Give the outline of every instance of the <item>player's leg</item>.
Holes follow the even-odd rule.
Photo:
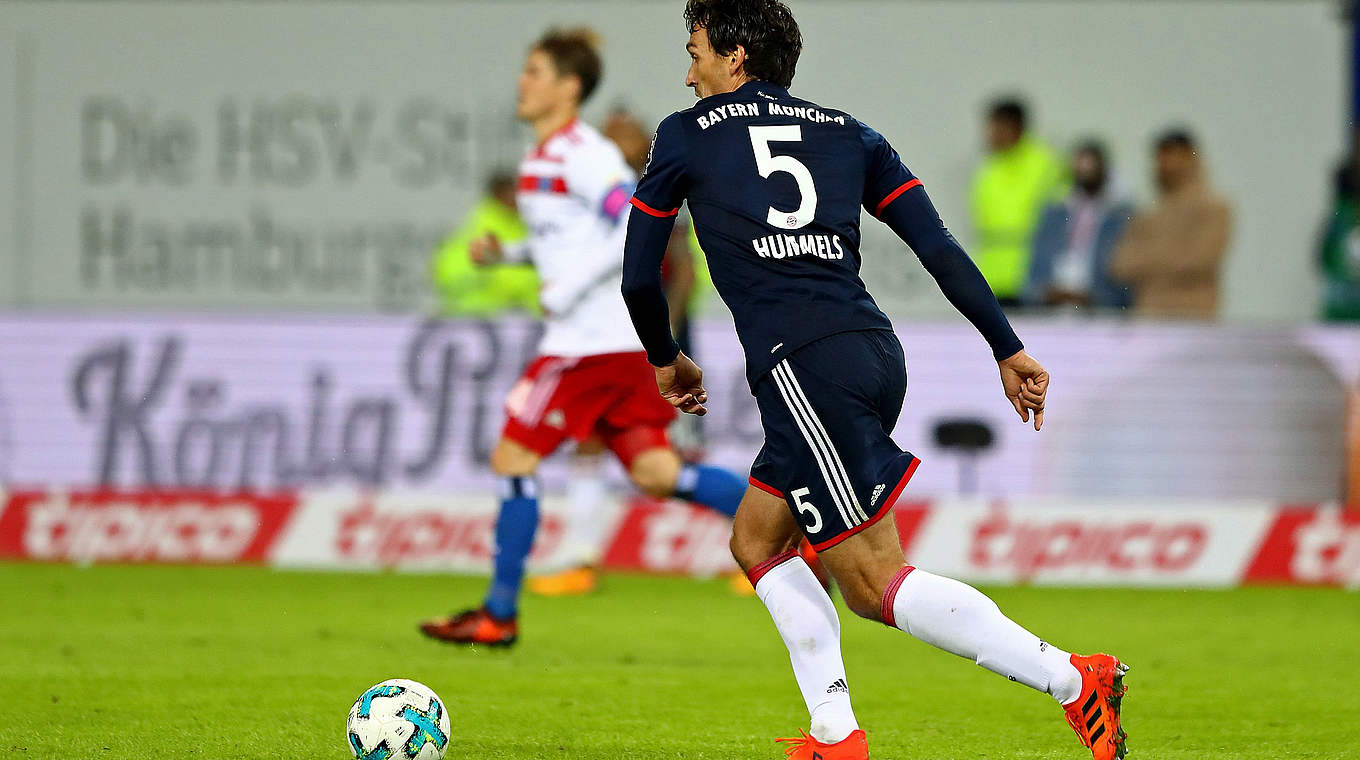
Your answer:
[[[578,445],[569,465],[567,489],[567,530],[563,540],[571,555],[572,564],[579,566],[594,566],[598,561],[601,550],[601,515],[609,497],[609,489],[605,476],[607,449],[599,438],[592,438]]]
[[[527,583],[533,593],[549,596],[559,596],[589,593],[597,587],[596,567],[601,551],[603,510],[609,495],[604,472],[606,448],[599,438],[593,436],[578,445],[570,461],[566,493],[565,533],[562,540],[567,556],[565,565],[547,574],[531,576]]]
[[[821,552],[822,561],[838,582],[848,606],[860,616],[887,624],[938,648],[969,659],[984,668],[1054,697],[1066,710],[1069,723],[1097,758],[1119,758],[1126,752],[1119,712],[1123,695],[1122,674],[1128,669],[1109,655],[1076,656],[1046,642],[1004,615],[994,601],[970,585],[906,565],[892,514],[883,520]]]
[[[500,478],[500,507],[495,528],[495,548],[491,581],[481,606],[445,617],[428,620],[420,625],[426,636],[453,643],[505,646],[513,644],[517,638],[517,604],[526,563],[537,530],[539,515],[538,485],[534,476],[541,458],[538,453],[504,435],[491,454],[491,467]]]
[[[746,481],[730,471],[711,465],[685,462],[673,448],[666,446],[647,449],[634,456],[629,467],[630,478],[642,491],[657,497],[674,497],[704,506],[729,517],[734,517],[746,488]]]
[[[556,450],[566,438],[570,425],[547,424],[544,419],[566,416],[559,404],[563,381],[570,364],[554,357],[541,357],[533,362],[508,396],[506,404],[507,419],[500,439],[490,457],[491,470],[499,477],[500,507],[495,528],[495,549],[491,582],[481,607],[422,623],[421,629],[426,635],[445,641],[469,644],[510,645],[517,639],[517,604],[526,564],[537,531],[539,515],[539,488],[535,475],[542,458]]]
[[[1064,704],[1074,700],[1081,688],[1081,676],[1070,661],[1070,654],[1050,645],[1006,617],[992,600],[969,585],[906,565],[892,515],[820,553],[824,563],[836,579],[848,606],[858,615],[895,627],[939,648],[975,661],[978,665],[1043,692],[1051,694]]]
[[[677,413],[657,392],[654,373],[643,355],[624,355],[610,366],[610,378],[619,392],[618,398],[601,417],[597,429],[625,467],[634,483],[644,492],[657,497],[675,497],[696,503],[730,517],[734,516],[746,489],[746,479],[729,471],[709,465],[685,463],[671,444],[667,430]]]
[[[495,549],[492,580],[484,601],[485,609],[499,619],[514,619],[517,614],[517,604],[525,568],[539,522],[539,492],[535,474],[542,457],[529,447],[504,435],[491,454],[491,468],[501,479],[500,507],[495,530]]]
[[[734,519],[731,547],[735,559],[748,575],[786,645],[794,673],[809,712],[812,736],[820,743],[830,745],[849,741],[836,756],[856,757],[843,750],[866,746],[852,710],[840,645],[840,626],[836,610],[816,576],[794,548],[802,537],[783,498],[756,487],[749,488]]]
[[[671,446],[665,423],[626,413],[612,415],[597,428],[605,443],[624,466],[632,482],[646,494],[659,498],[674,497],[704,506],[729,517],[734,517],[746,488],[745,480],[727,470],[709,465],[684,462],[676,450]],[[636,424],[626,424],[632,419],[640,419]],[[651,395],[659,402],[659,398],[652,390]]]

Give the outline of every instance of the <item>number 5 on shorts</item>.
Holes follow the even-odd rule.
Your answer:
[[[800,515],[805,512],[811,513],[813,522],[812,525],[806,527],[806,532],[810,534],[818,533],[824,525],[818,509],[810,502],[803,499],[810,494],[810,489],[806,487],[791,491],[791,495],[794,501],[795,506]]]

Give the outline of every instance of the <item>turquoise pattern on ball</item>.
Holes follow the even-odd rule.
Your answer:
[[[390,685],[380,685],[372,687],[362,695],[359,701],[359,717],[366,718],[370,716],[372,702],[375,698],[386,697],[393,697],[398,696],[407,690],[402,686],[388,684]]]
[[[393,753],[385,740],[379,743],[378,746],[370,750],[365,750],[359,737],[355,732],[349,732],[349,741],[354,754],[358,760],[388,760],[392,757]]]
[[[426,743],[431,743],[442,752],[447,744],[448,738],[440,728],[439,724],[443,714],[443,708],[438,699],[432,697],[427,711],[422,712],[409,705],[403,709],[402,716],[415,726],[415,731],[404,747],[407,758],[414,758],[425,747]]]

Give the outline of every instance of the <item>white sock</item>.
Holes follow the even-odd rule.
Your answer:
[[[610,495],[604,474],[603,457],[599,455],[576,455],[571,461],[567,486],[567,508],[565,534],[563,540],[571,566],[595,565],[600,559],[605,506]]]
[[[796,679],[810,714],[810,733],[822,743],[837,743],[859,728],[852,710],[840,645],[840,624],[833,604],[809,567],[796,553],[790,552],[767,561],[749,571],[757,594],[766,606],[788,650]]]
[[[1002,614],[995,602],[967,584],[918,569],[904,568],[886,591],[883,610],[885,622],[929,644],[974,661],[982,667],[1051,695],[1064,705],[1076,699],[1081,690],[1081,675],[1070,662],[1070,654],[1041,640]]]

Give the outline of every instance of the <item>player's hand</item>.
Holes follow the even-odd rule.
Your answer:
[[[702,370],[690,359],[682,351],[671,364],[661,367],[654,367],[657,383],[661,396],[674,407],[686,413],[702,417],[707,411],[704,405],[708,398],[706,390],[702,386]]]
[[[479,266],[486,266],[498,263],[503,259],[503,250],[497,237],[489,233],[483,236],[472,239],[469,244],[469,256],[473,263]]]
[[[1002,382],[1005,393],[1024,422],[1029,422],[1030,411],[1034,414],[1033,426],[1036,431],[1041,429],[1043,422],[1045,400],[1050,378],[1049,373],[1034,359],[1023,350],[998,363]]]

